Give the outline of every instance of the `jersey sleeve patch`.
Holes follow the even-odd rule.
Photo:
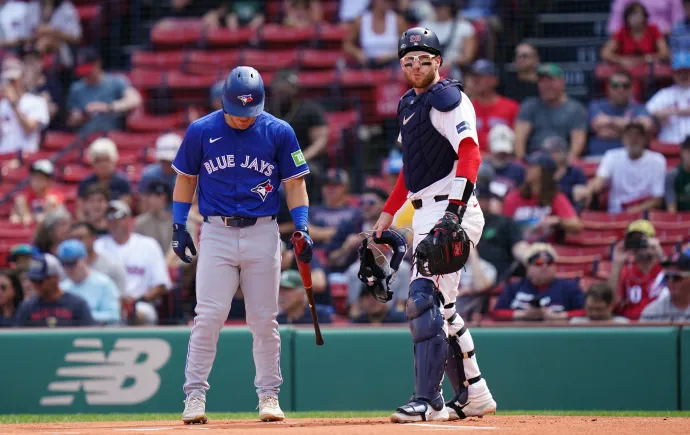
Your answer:
[[[292,158],[295,165],[296,166],[298,167],[306,163],[306,161],[303,154],[301,150],[298,150],[291,153]]]
[[[458,124],[457,123],[456,130],[458,134],[460,134],[465,131],[469,130],[471,128],[468,122],[467,121],[463,121]]]

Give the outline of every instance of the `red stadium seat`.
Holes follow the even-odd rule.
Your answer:
[[[608,259],[611,254],[611,247],[606,245],[579,246],[573,245],[552,245],[558,255],[567,257],[578,256],[590,256],[597,255],[604,259],[604,258]]]
[[[38,160],[45,159],[49,159],[57,153],[55,151],[47,150],[42,150],[37,152],[31,153],[24,153],[22,156],[22,164],[29,165]]]
[[[167,80],[168,86],[173,89],[202,89],[207,92],[209,88],[217,82],[218,78],[216,75],[190,75],[175,71],[168,73]]]
[[[594,177],[599,166],[599,162],[595,161],[581,160],[577,160],[573,162],[573,166],[580,168],[588,179]]]
[[[81,23],[87,23],[91,22],[96,19],[100,12],[100,5],[96,4],[86,4],[82,5],[77,5],[76,7]]]
[[[180,69],[184,63],[187,55],[184,51],[160,51],[156,52],[137,50],[133,52],[131,61],[133,68],[152,69],[164,71],[174,69]]]
[[[677,144],[668,144],[657,141],[652,141],[649,148],[650,150],[658,152],[662,154],[666,157],[680,157],[680,146]]]
[[[318,38],[319,43],[327,46],[340,47],[350,30],[347,24],[336,24],[324,23],[319,26],[317,40]]]
[[[155,147],[155,142],[159,135],[159,133],[137,133],[118,131],[108,132],[108,137],[115,142],[119,150],[141,150],[147,147]]]
[[[317,30],[313,26],[299,28],[282,26],[277,24],[265,24],[262,28],[261,35],[262,41],[265,46],[270,47],[278,46],[283,47],[302,45],[306,44],[314,39],[317,34]]]
[[[128,117],[126,122],[128,130],[135,132],[155,132],[156,137],[162,132],[182,127],[185,119],[185,113],[183,112],[174,113],[169,115],[153,115],[138,111],[133,113]],[[155,142],[149,142],[152,144]]]
[[[585,276],[579,279],[579,285],[582,291],[586,293],[591,286],[598,283],[603,283],[607,281],[597,277]]]
[[[42,144],[42,148],[48,150],[52,150],[59,151],[66,148],[76,140],[77,136],[76,134],[59,132],[52,131],[48,131],[45,135],[44,140]]]
[[[599,246],[609,246],[619,240],[619,237],[610,235],[604,236],[596,232],[583,231],[576,235],[566,235],[566,243],[570,245]]]
[[[164,84],[164,80],[166,76],[166,73],[153,69],[134,69],[126,75],[134,87],[140,90],[152,89],[157,88]]]
[[[289,49],[285,50],[266,51],[262,50],[247,50],[242,53],[242,62],[247,65],[251,65],[261,73],[268,70],[274,71],[285,68],[296,68],[298,63],[298,52],[294,49]]]
[[[658,210],[650,210],[648,214],[648,218],[655,226],[659,223],[666,222],[685,222],[690,224],[690,212],[683,212],[671,213],[666,211]]]
[[[25,243],[30,241],[34,233],[35,228],[31,227],[6,227],[2,226],[4,227],[0,227],[0,239],[8,243],[14,244],[19,243]]]
[[[92,174],[92,169],[86,166],[80,165],[67,165],[64,169],[62,173],[62,180],[67,183],[78,183],[88,176]]]
[[[584,272],[583,272],[579,270],[576,270],[572,271],[557,271],[556,275],[558,278],[565,279],[580,279],[584,276]]]
[[[328,50],[306,49],[301,51],[300,60],[300,67],[308,69],[335,69],[339,60],[343,58],[344,53],[340,50]]]
[[[226,28],[220,28],[208,32],[206,39],[207,44],[211,47],[241,47],[246,46],[255,34],[254,29],[253,29],[247,27],[234,30],[230,30]]]
[[[198,43],[202,34],[203,24],[200,19],[192,18],[166,18],[155,24],[151,32],[151,41],[155,46],[163,48],[173,48],[178,49],[181,47],[192,45]]]
[[[191,74],[210,75],[221,70],[229,70],[239,64],[241,57],[241,52],[238,50],[215,50],[213,51],[194,51],[189,54],[188,61],[185,71]]]
[[[16,168],[8,168],[6,167],[2,168],[1,175],[2,175],[1,180],[4,183],[8,183],[15,184],[21,182],[29,177],[29,166],[21,166]]]
[[[565,272],[580,271],[586,275],[591,275],[593,274],[600,259],[600,256],[594,255],[572,256],[574,257],[566,256],[561,256],[559,255],[556,262],[556,267],[558,272]]]

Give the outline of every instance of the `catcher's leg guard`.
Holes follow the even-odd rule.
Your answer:
[[[495,409],[495,405],[487,386],[481,376],[475,354],[475,349],[472,337],[461,316],[455,312],[454,303],[444,306],[444,316],[448,322],[448,356],[446,366],[446,373],[456,396],[445,405],[457,413],[457,418],[463,419],[468,416],[477,415],[474,411],[467,414],[463,409],[472,401],[487,404],[486,407]]]
[[[428,402],[436,411],[444,407],[441,386],[447,354],[446,333],[444,329],[444,319],[440,309],[441,305],[437,293],[437,289],[432,281],[425,279],[416,279],[411,282],[406,309],[407,318],[414,343],[415,381],[415,399]]]

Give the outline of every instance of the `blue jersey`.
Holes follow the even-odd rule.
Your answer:
[[[293,130],[289,124],[265,112],[261,113],[247,130],[232,129],[225,121],[223,111],[219,110],[195,121],[189,127],[172,166],[179,174],[198,177],[199,212],[204,216],[232,216],[249,218],[278,215],[280,200],[278,190],[281,182],[306,175],[309,170]]]

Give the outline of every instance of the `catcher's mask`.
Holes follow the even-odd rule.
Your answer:
[[[367,288],[377,301],[384,303],[390,301],[393,297],[393,292],[389,289],[396,276],[398,269],[407,251],[407,243],[404,237],[400,234],[391,230],[382,231],[381,237],[372,236],[372,241],[377,244],[389,246],[393,253],[389,264],[384,255],[376,248],[377,254],[368,245],[368,237],[364,238],[359,249],[360,263],[360,267],[358,277],[367,287]]]

